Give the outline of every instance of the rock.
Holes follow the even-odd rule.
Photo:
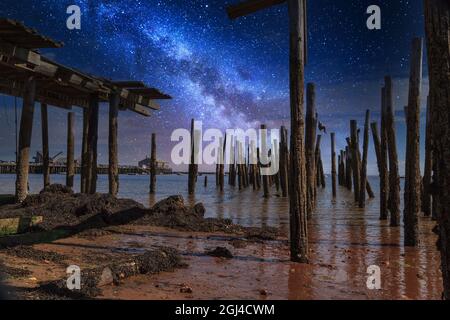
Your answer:
[[[160,201],[155,204],[152,209],[153,212],[172,213],[181,210],[185,210],[184,200],[182,196],[178,195],[174,195]]]
[[[259,294],[263,296],[267,296],[268,294],[267,290],[265,289],[261,289],[260,291],[259,289]]]
[[[215,257],[221,257],[229,259],[232,259],[233,257],[232,253],[226,248],[224,247],[217,247],[213,250],[209,251],[206,252],[207,255]]]
[[[180,293],[185,293],[189,294],[193,293],[193,292],[192,288],[186,285],[183,285],[180,289]]]
[[[204,203],[197,203],[194,207],[194,211],[198,216],[203,217],[204,217],[206,210],[203,204]]]

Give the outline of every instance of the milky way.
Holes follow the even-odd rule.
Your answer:
[[[173,101],[160,103],[163,107],[148,120],[128,112],[120,114],[120,162],[133,163],[148,154],[148,138],[151,132],[158,132],[161,144],[160,158],[169,160],[170,134],[175,128],[188,127],[191,118],[204,121],[205,126],[223,128],[254,127],[263,122],[270,126],[289,125],[288,58],[289,52],[287,14],[287,5],[280,5],[231,22],[226,16],[225,5],[236,0],[149,1],[29,0],[1,0],[0,16],[17,19],[47,35],[66,43],[63,49],[42,50],[44,54],[60,62],[93,74],[117,80],[141,80],[174,96]],[[326,122],[329,129],[337,132],[338,147],[343,147],[348,130],[348,120],[352,117],[361,121],[366,108],[372,109],[376,118],[379,107],[379,91],[384,75],[389,73],[396,79],[397,109],[402,111],[406,101],[410,43],[413,36],[423,36],[423,19],[421,1],[386,0],[382,1],[312,0],[308,2],[309,42],[309,59],[306,69],[306,81],[317,83],[317,105],[321,119]],[[0,108],[9,108],[0,112],[1,122],[10,124],[1,127],[2,147],[0,159],[13,159],[14,145],[8,142],[15,132],[10,130],[12,99],[4,98]],[[64,150],[65,111],[56,110],[49,116],[54,118],[52,149]],[[366,27],[366,8],[374,3],[382,8],[382,30],[370,32]],[[78,4],[82,11],[82,30],[70,31],[65,26],[67,5]],[[106,106],[103,106],[100,126],[100,162],[106,162],[107,131]],[[35,130],[33,138],[34,150],[40,149],[39,130]],[[401,127],[398,142],[404,144]],[[81,115],[77,109],[77,124],[81,123]],[[325,140],[324,153],[329,152]],[[39,127],[39,118],[35,122]]]

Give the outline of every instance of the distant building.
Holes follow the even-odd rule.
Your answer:
[[[172,173],[172,169],[167,162],[161,160],[157,160],[156,163],[156,168],[157,174],[168,174]],[[150,157],[146,157],[146,158],[138,162],[138,166],[143,169],[150,169],[151,160]]]

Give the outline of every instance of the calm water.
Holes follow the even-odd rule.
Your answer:
[[[219,192],[215,185],[215,175],[208,175],[208,186],[204,188],[204,176],[199,176],[195,196],[187,194],[187,175],[157,175],[157,195],[149,195],[149,177],[141,175],[120,175],[119,197],[133,199],[149,207],[158,201],[172,195],[181,194],[187,203],[192,204],[201,202],[206,206],[206,217],[230,218],[236,223],[246,226],[277,226],[287,233],[288,215],[289,204],[287,199],[278,196],[274,186],[271,191],[272,196],[266,200],[262,195],[262,191],[253,191],[252,187],[239,191],[237,187],[231,187],[226,184],[224,192]],[[319,187],[318,208],[333,211],[345,209],[353,210],[354,206],[352,200],[352,195],[344,188],[338,188],[338,196],[336,201],[332,200],[330,187],[331,179],[327,175],[327,187],[324,191]],[[14,194],[14,187],[15,175],[0,175],[0,194]],[[29,179],[31,193],[37,193],[43,188],[43,179],[41,174],[32,174]],[[108,175],[99,175],[97,189],[101,193],[108,193]],[[378,201],[368,200],[366,211],[376,212],[379,207]],[[65,175],[51,175],[51,182],[65,184]],[[370,181],[375,192],[378,190],[378,177],[369,177]],[[80,177],[78,174],[75,178],[75,190],[79,190]],[[226,183],[228,177],[224,177]]]
[[[276,298],[302,299],[327,298],[338,298],[439,299],[442,291],[442,281],[439,269],[440,257],[435,245],[436,237],[431,231],[435,223],[428,218],[420,217],[420,246],[406,249],[403,245],[403,227],[391,228],[388,221],[379,221],[378,178],[372,177],[368,178],[377,197],[367,200],[366,209],[359,209],[354,202],[353,193],[342,187],[338,187],[336,200],[331,198],[330,177],[327,177],[327,189],[319,188],[317,208],[308,224],[312,266],[305,266],[283,262],[288,257],[287,246],[272,248],[273,244],[264,245],[262,252],[258,252],[258,258],[268,259],[250,265],[235,258],[227,268],[219,270],[221,276],[237,277],[241,286],[252,288],[261,279],[265,280]],[[181,194],[188,203],[204,202],[207,217],[230,218],[236,223],[248,226],[278,226],[284,234],[288,235],[288,200],[277,196],[275,188],[271,189],[272,195],[269,199],[262,198],[262,191],[254,191],[250,188],[240,191],[227,185],[223,193],[216,191],[215,175],[208,175],[208,188],[203,186],[204,176],[198,178],[196,197],[187,196],[187,175],[157,176],[157,193],[154,197],[148,194],[149,176],[120,176],[120,197],[131,198],[148,206],[170,195]],[[171,245],[182,250],[192,248],[192,239],[182,237],[144,236],[140,234],[130,240]],[[367,267],[374,264],[380,266],[383,273],[383,291],[371,291],[366,289]],[[198,274],[217,272],[217,265],[203,264],[196,260],[192,268],[180,273],[181,279],[188,279]],[[0,175],[0,194],[14,193],[14,175]],[[198,290],[204,292],[216,292],[230,287],[230,283],[214,282],[204,280],[205,287]],[[30,191],[36,194],[42,187],[42,175],[30,175]],[[99,176],[98,192],[107,192],[108,184],[107,176]],[[222,293],[224,296],[248,298],[240,289]],[[65,183],[65,175],[53,175],[51,183]],[[130,238],[120,238],[115,246],[125,245]],[[209,241],[195,246],[201,253]],[[74,183],[79,191],[79,175]],[[249,272],[254,273],[259,279],[249,277]],[[274,263],[272,259],[279,259],[281,263]],[[168,281],[174,277],[170,273]]]

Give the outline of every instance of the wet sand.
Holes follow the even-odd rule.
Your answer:
[[[160,246],[177,248],[189,266],[172,272],[164,272],[157,275],[139,275],[123,280],[120,286],[107,286],[102,288],[102,294],[96,298],[119,299],[441,299],[442,283],[439,268],[440,257],[435,245],[436,238],[431,230],[436,224],[425,217],[420,220],[420,245],[416,248],[403,248],[403,228],[390,228],[387,221],[378,221],[378,199],[369,200],[366,209],[357,209],[353,202],[353,195],[339,186],[337,201],[332,201],[328,191],[319,190],[317,210],[309,224],[311,259],[311,264],[303,265],[289,262],[289,257],[286,228],[287,214],[287,200],[274,197],[268,200],[263,200],[261,194],[246,190],[238,195],[247,203],[240,203],[234,199],[234,206],[227,207],[227,211],[236,210],[234,214],[257,222],[252,225],[259,226],[266,224],[279,226],[285,234],[275,241],[251,242],[242,239],[236,242],[236,237],[230,234],[181,232],[165,228],[142,226],[128,226],[114,227],[112,233],[90,238],[68,238],[49,244],[34,245],[37,249],[58,252],[69,258],[62,263],[32,261],[8,256],[0,252],[0,259],[9,266],[23,268],[32,272],[31,276],[9,280],[8,284],[19,287],[36,286],[39,281],[57,279],[65,276],[65,268],[70,264],[77,264],[83,268],[97,265],[102,259],[108,260],[115,254],[130,254]],[[371,265],[378,265],[381,269],[382,289],[378,290],[367,290],[367,268]],[[245,208],[253,202],[254,207],[257,202],[272,207],[277,203],[276,210],[262,210],[259,217],[247,217]],[[227,247],[235,257],[228,259],[207,256],[204,251],[218,246]],[[181,293],[181,287],[190,287],[193,293]]]

